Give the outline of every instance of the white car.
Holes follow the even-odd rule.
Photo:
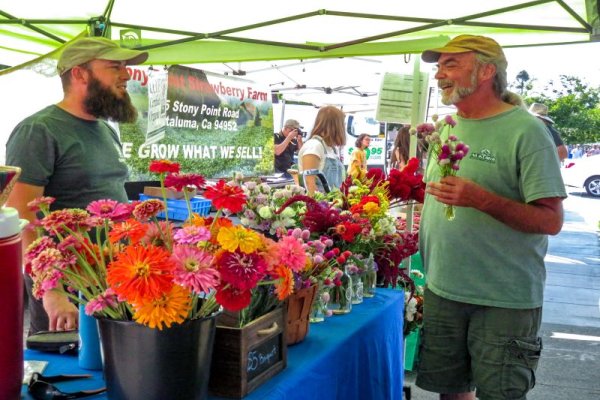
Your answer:
[[[596,197],[600,197],[600,154],[576,159],[568,159],[564,161],[565,165],[561,170],[564,183],[568,186],[583,187],[589,195]]]

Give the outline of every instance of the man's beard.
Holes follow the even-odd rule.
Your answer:
[[[84,100],[84,107],[87,112],[97,118],[109,119],[116,122],[135,122],[137,119],[137,111],[131,102],[129,95],[125,92],[122,98],[117,97],[111,90],[102,84],[95,76],[91,75],[87,90],[87,94]]]
[[[441,100],[444,105],[454,105],[463,99],[470,95],[474,93],[477,88],[477,74],[479,69],[475,68],[472,72],[470,77],[471,85],[468,87],[453,87],[452,91],[448,95],[442,90],[442,100]],[[442,85],[442,84],[447,81],[443,80],[438,81],[438,86]]]

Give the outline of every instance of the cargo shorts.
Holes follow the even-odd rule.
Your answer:
[[[535,384],[535,374],[542,347],[541,337],[537,337],[541,322],[542,309],[511,309],[476,305],[457,302],[439,297],[427,289],[424,298],[423,336],[420,349],[418,370],[416,385],[425,390],[440,393],[461,393],[476,390],[477,397],[484,400],[509,399],[526,399],[526,394]]]

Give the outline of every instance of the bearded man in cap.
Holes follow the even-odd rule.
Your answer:
[[[77,39],[66,45],[58,61],[57,69],[61,79],[64,95],[61,102],[49,106],[26,118],[15,127],[6,145],[6,164],[21,167],[22,173],[11,194],[8,204],[17,209],[21,217],[33,222],[36,216],[26,205],[39,196],[51,196],[57,200],[51,205],[51,210],[67,208],[85,208],[92,200],[111,199],[123,202],[127,201],[124,183],[128,174],[118,135],[105,120],[120,122],[135,122],[138,113],[132,104],[126,89],[127,81],[131,78],[125,66],[143,63],[148,57],[148,53],[122,48],[108,39],[95,37]],[[32,279],[25,273],[25,279],[29,302],[30,322],[29,334],[44,330],[68,330],[77,328],[78,314],[76,306],[68,301],[65,295],[57,291],[48,291],[41,302],[32,296]],[[33,230],[26,230],[23,236],[24,249],[36,238]]]
[[[553,127],[554,121],[548,116],[548,108],[546,105],[539,103],[532,103],[528,111],[539,119],[539,120],[543,122],[546,128],[550,134],[555,145],[557,150],[558,157],[561,162],[568,157],[568,151],[562,140],[558,131]]]
[[[541,321],[545,275],[544,257],[547,249],[547,235],[555,235],[561,230],[563,221],[562,199],[566,197],[554,146],[543,126],[523,108],[505,102],[507,62],[502,49],[493,39],[480,36],[462,35],[451,40],[444,47],[425,51],[421,58],[427,62],[438,62],[436,76],[444,104],[457,106],[456,127],[445,126],[442,137],[452,134],[471,147],[456,176],[441,178],[436,160],[430,158],[425,176],[427,188],[420,228],[420,247],[427,278],[424,307],[423,340],[416,384],[423,389],[440,393],[440,399],[508,399],[524,399],[535,382],[534,376],[542,345],[538,333]],[[446,220],[444,208],[447,204],[456,208],[454,221]]]

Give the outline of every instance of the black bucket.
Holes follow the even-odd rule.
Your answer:
[[[110,399],[145,400],[185,399],[194,400],[206,399],[216,325],[216,315],[207,318],[192,320],[160,330],[147,327],[131,321],[120,321],[103,318],[99,320],[99,326],[104,365],[104,376],[106,381],[107,393]]]

